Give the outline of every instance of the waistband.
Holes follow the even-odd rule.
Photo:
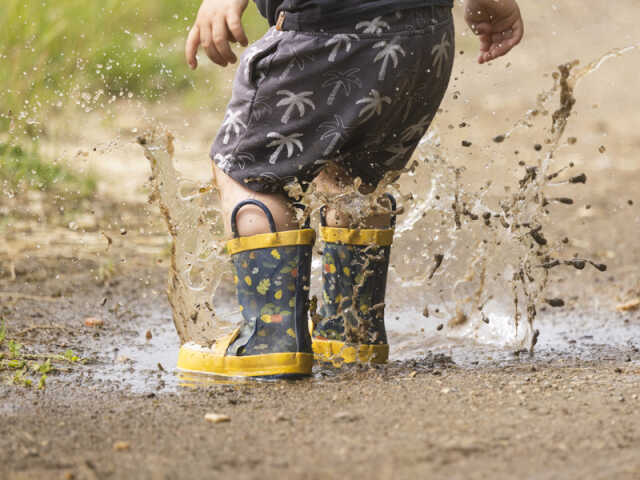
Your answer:
[[[350,15],[343,10],[330,12],[323,11],[319,6],[300,12],[279,9],[275,25],[276,30],[283,31],[306,31],[324,33],[354,32],[353,28],[345,28],[380,17],[390,28],[383,33],[386,35],[414,30],[422,30],[432,25],[436,25],[452,18],[450,1],[442,0],[442,3],[403,9],[383,12],[373,9],[357,16]],[[396,11],[403,12],[401,19],[396,16]]]

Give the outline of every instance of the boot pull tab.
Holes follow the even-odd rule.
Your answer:
[[[396,215],[395,213],[397,208],[397,204],[395,198],[389,193],[385,193],[382,197],[386,197],[389,201],[391,205],[391,209],[390,228],[395,228],[396,224]],[[321,225],[326,227],[326,210],[327,206],[325,205],[320,208],[320,215]]]
[[[304,212],[306,208],[304,204],[300,203],[293,203],[292,207],[302,210],[304,214]],[[310,228],[310,216],[307,216],[307,217],[304,224],[301,228],[306,229]]]
[[[271,233],[276,233],[277,229],[272,214],[268,208],[265,204],[257,200],[253,199],[248,199],[240,202],[236,205],[232,212],[231,217],[231,226],[234,239],[239,237],[237,225],[237,214],[241,208],[247,205],[253,205],[259,207],[264,213],[269,223]]]
[[[389,193],[385,193],[383,196],[387,198],[389,201],[391,205],[391,211],[390,228],[395,228],[396,224],[396,214],[397,204],[395,198]]]

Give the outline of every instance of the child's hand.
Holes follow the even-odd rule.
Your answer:
[[[235,63],[237,58],[230,48],[229,42],[238,42],[245,47],[248,43],[241,21],[241,16],[248,4],[248,0],[203,0],[197,15],[194,25],[190,31],[186,41],[185,52],[186,60],[191,68],[195,69],[198,65],[196,55],[197,50],[200,44],[211,60],[218,65],[225,67],[229,63]]]
[[[524,29],[519,8],[515,0],[465,0],[465,20],[474,33],[480,37],[480,54],[477,62],[482,64],[506,54],[521,41]]]

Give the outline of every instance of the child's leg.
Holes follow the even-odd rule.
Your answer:
[[[380,229],[389,228],[390,224],[390,214],[385,214],[375,215],[359,219],[354,219],[335,208],[327,207],[326,216],[326,222],[328,227],[339,227],[344,228],[356,225],[361,228],[373,228]],[[319,192],[339,194],[344,192],[344,187],[352,185],[354,180],[348,174],[345,170],[334,164],[329,164],[316,178],[314,182]],[[373,187],[362,185],[360,188],[361,193],[369,193],[373,191]]]
[[[299,228],[294,214],[286,197],[282,194],[276,194],[258,193],[246,187],[226,174],[218,167],[214,165],[215,180],[221,196],[221,203],[227,236],[231,236],[230,220],[232,211],[239,202],[248,199],[255,199],[265,204],[272,213],[278,231],[291,230]],[[237,219],[238,231],[240,236],[250,236],[270,232],[269,224],[263,212],[258,207],[248,206],[238,212]]]

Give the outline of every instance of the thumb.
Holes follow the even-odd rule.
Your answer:
[[[489,35],[492,33],[493,29],[491,24],[484,22],[480,23],[470,23],[469,25],[471,29],[475,35]]]

